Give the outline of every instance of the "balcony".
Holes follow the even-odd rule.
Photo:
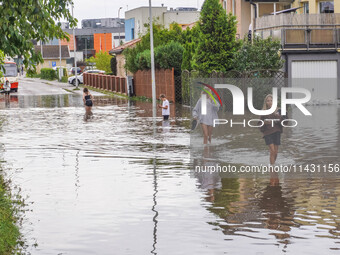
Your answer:
[[[266,16],[257,18],[255,22],[255,30],[258,35],[263,38],[266,38],[270,36],[281,41],[283,50],[335,50],[340,48],[340,14],[286,14]]]

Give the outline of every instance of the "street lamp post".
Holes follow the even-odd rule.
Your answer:
[[[85,38],[85,59],[87,59],[87,38]]]
[[[78,88],[78,84],[77,71],[76,54],[76,43],[75,32],[75,28],[73,25],[73,40],[74,46],[73,44],[74,48],[74,58],[75,74],[75,78],[76,88]],[[72,4],[72,16],[74,19],[74,12],[73,14],[74,4]]]
[[[157,117],[156,116],[156,94],[155,75],[155,71],[154,54],[153,35],[153,26],[152,15],[151,0],[149,0],[149,10],[150,28],[150,42],[151,60],[151,71],[152,89],[152,102],[153,114],[153,118]]]
[[[61,69],[62,71],[61,66],[61,58],[62,60],[61,51],[62,53],[61,48],[61,39],[59,39],[59,68],[57,68],[58,72],[58,77],[60,82],[61,80],[61,76],[62,78],[61,73]]]
[[[118,11],[118,21],[121,26],[120,17],[120,11],[122,8],[121,6]],[[120,42],[120,26],[118,27],[119,31],[119,36],[118,45],[119,47],[121,43]]]

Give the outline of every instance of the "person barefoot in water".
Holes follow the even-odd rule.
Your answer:
[[[83,100],[85,107],[85,117],[86,119],[91,118],[89,117],[93,115],[92,111],[93,101],[93,97],[90,92],[89,92],[87,88],[84,88],[83,91]]]
[[[281,124],[281,122],[284,118],[285,117],[281,115],[281,111],[278,107],[272,114],[264,116],[261,116],[261,120],[265,123],[264,124],[260,129],[263,134],[263,138],[265,139],[266,146],[267,144],[269,149],[270,155],[270,165],[274,165],[276,161],[281,138],[281,134],[283,130],[283,128]],[[271,94],[270,94],[265,97],[263,106],[263,110],[267,110],[271,108],[272,104],[273,98]],[[265,120],[267,119],[275,119],[275,121],[269,120],[271,121]]]
[[[211,98],[206,92],[202,92],[201,97],[198,101],[194,109],[193,110],[193,116],[194,120],[197,120],[201,125],[203,132],[204,137],[203,138],[203,144],[207,144],[207,143],[211,144],[211,142],[213,127],[214,119],[218,119],[218,117],[217,113],[219,109],[220,105],[219,104],[215,104]],[[206,114],[202,114],[202,108],[201,110],[202,101],[202,97],[204,94],[207,98],[206,109]]]

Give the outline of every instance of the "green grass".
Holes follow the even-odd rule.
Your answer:
[[[21,236],[18,225],[17,226],[18,220],[18,214],[19,212],[18,205],[23,203],[22,201],[13,199],[10,194],[8,187],[4,181],[2,176],[0,174],[0,254],[20,254],[18,250],[18,246],[22,245]]]
[[[64,76],[63,76],[60,82],[64,83],[68,83],[68,77]]]

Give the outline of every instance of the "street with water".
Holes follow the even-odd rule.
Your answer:
[[[134,101],[121,97],[112,97],[96,94],[92,118],[86,120],[81,94],[69,92],[60,86],[43,83],[32,79],[23,79],[17,93],[12,93],[9,103],[0,95],[0,157],[5,175],[26,199],[24,219],[21,227],[25,240],[27,253],[38,254],[246,254],[338,254],[340,250],[340,179],[323,177],[287,178],[280,176],[279,184],[273,186],[267,178],[233,178],[220,174],[197,174],[193,169],[193,157],[190,144],[191,133],[190,128],[191,112],[189,107],[172,104],[170,121],[163,122],[159,111],[156,121],[152,117],[151,103]],[[312,106],[321,117],[326,113],[334,116],[327,126],[321,123],[310,128],[310,123],[304,123],[304,131],[283,133],[283,141],[287,141],[279,155],[278,162],[285,163],[308,162],[327,163],[338,161],[340,144],[340,106],[336,105]],[[210,150],[218,146],[225,146],[224,161],[236,164],[254,164],[268,157],[268,151],[258,130],[243,132],[236,130],[213,140]],[[255,146],[247,142],[249,137],[261,146]],[[70,90],[74,88],[70,85],[65,85]]]

